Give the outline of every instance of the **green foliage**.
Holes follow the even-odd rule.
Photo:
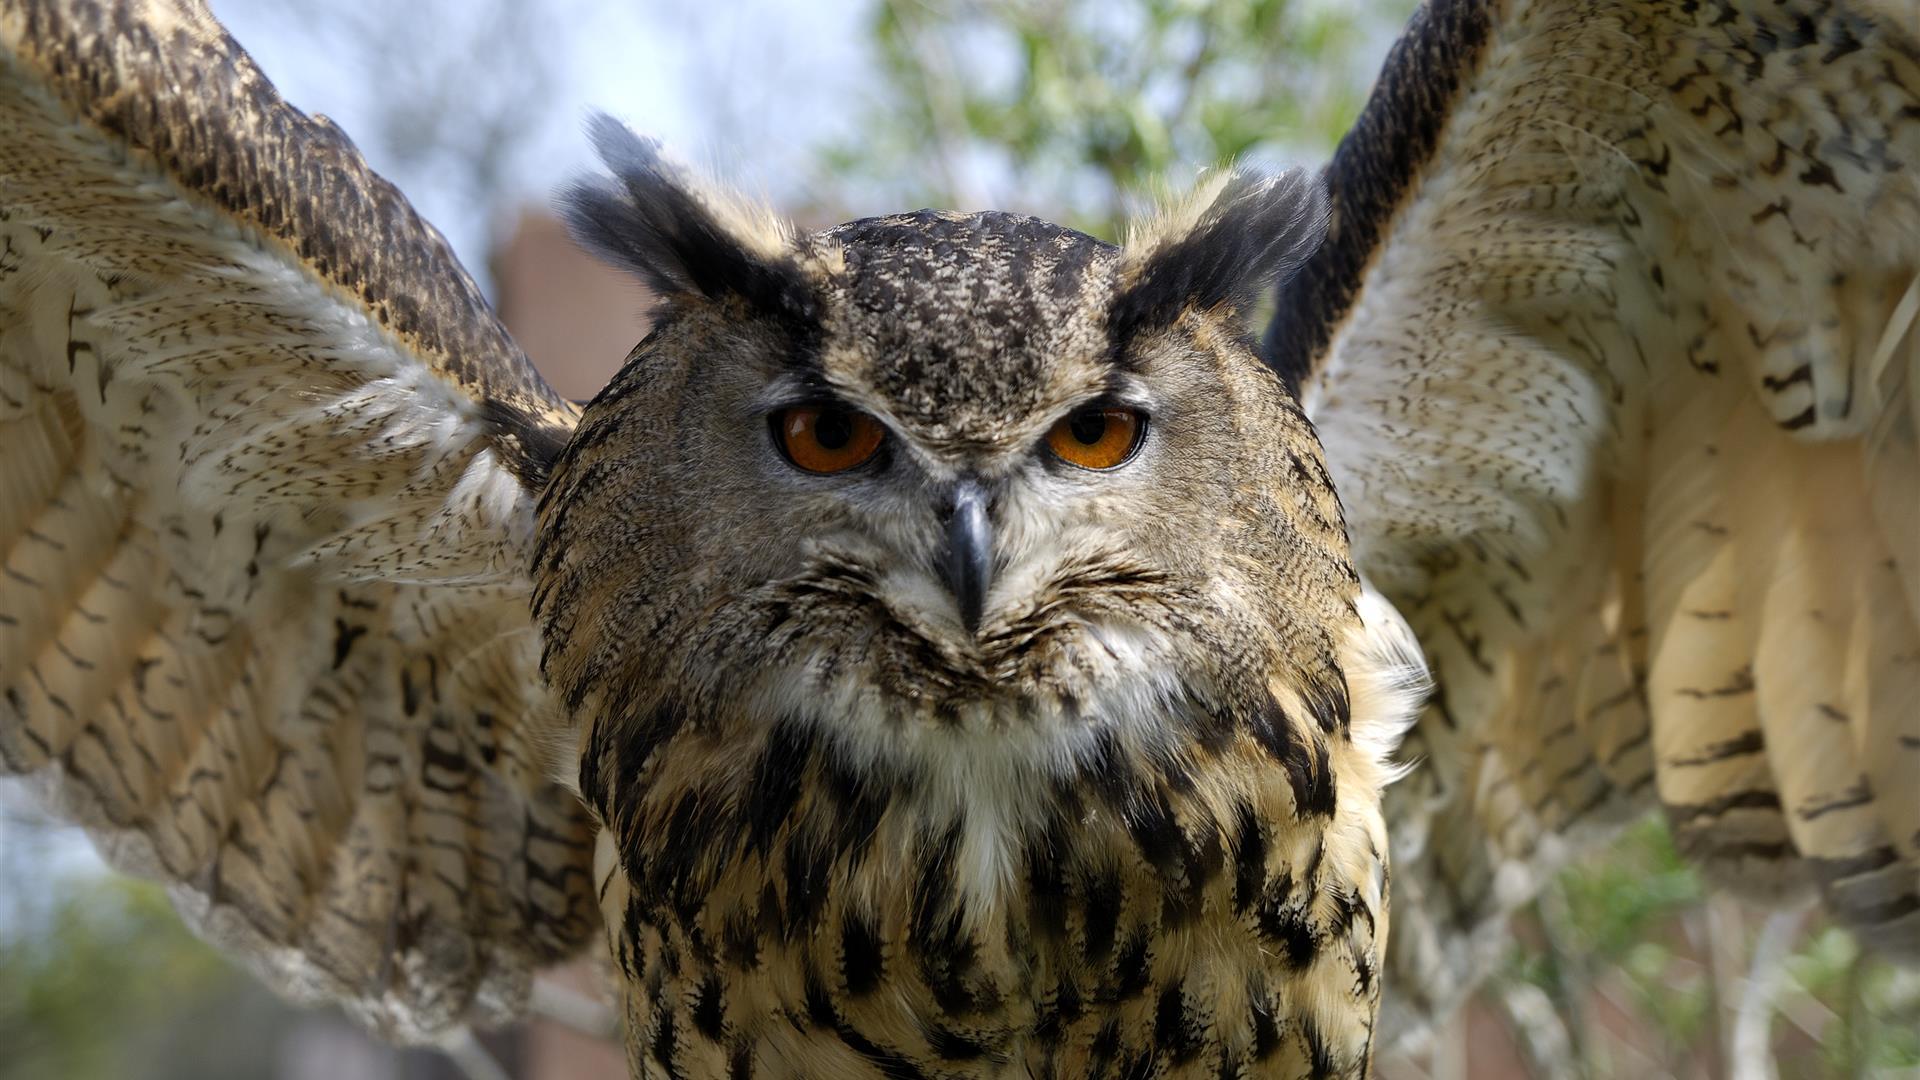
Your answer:
[[[1864,953],[1852,934],[1823,922],[1815,913],[1777,915],[1723,898],[1709,902],[1712,891],[1676,851],[1663,821],[1651,817],[1628,829],[1612,844],[1567,870],[1514,920],[1517,940],[1507,969],[1483,997],[1493,1000],[1507,983],[1526,983],[1547,992],[1580,1062],[1571,1075],[1604,1077],[1636,1075],[1634,1062],[1700,1062],[1710,1075],[1728,1070],[1724,1058],[1742,996],[1753,992],[1752,979],[1768,980],[1763,1004],[1778,1075],[1832,1078],[1913,1074],[1920,1069],[1920,975]],[[1769,922],[1785,919],[1773,949],[1764,944]]]
[[[115,876],[87,881],[48,881],[40,876],[32,887],[59,891],[66,896],[31,920],[0,925],[0,1062],[0,1075],[11,1077],[123,1077],[131,1074],[128,1035],[173,1016],[181,1002],[203,999],[235,983],[239,977],[207,947],[187,934],[159,887]]]
[[[1920,972],[1908,971],[1863,954],[1855,937],[1831,925],[1813,933],[1786,963],[1791,977],[1814,1001],[1828,1004],[1835,1011],[1828,1036],[1820,1042],[1819,1059],[1828,1076],[1920,1075]]]
[[[1624,961],[1664,923],[1697,903],[1705,891],[1697,873],[1679,856],[1663,823],[1651,818],[1632,827],[1604,857],[1565,874],[1560,883],[1568,927],[1577,937],[1570,944],[1586,956],[1615,962]]]
[[[897,198],[977,210],[989,206],[1038,211],[1109,238],[1119,235],[1128,198],[1168,180],[1184,186],[1194,169],[1246,158],[1262,161],[1322,159],[1357,114],[1377,59],[1364,46],[1381,43],[1414,6],[1409,0],[1382,0],[1360,5],[1274,0],[880,0],[872,22],[883,82],[859,144],[830,148],[825,164],[842,178],[890,187]]]
[[[1677,1056],[1708,1027],[1712,999],[1704,970],[1689,957],[1684,940],[1676,940],[1677,920],[1697,908],[1705,890],[1696,872],[1678,855],[1662,822],[1650,819],[1633,826],[1610,848],[1565,873],[1515,919],[1521,937],[1504,978],[1537,986],[1545,991],[1561,1016],[1577,1023],[1590,1006],[1591,989],[1597,982],[1606,980],[1643,1021],[1647,1037]],[[1576,1045],[1591,1040],[1588,1032],[1570,1031]]]

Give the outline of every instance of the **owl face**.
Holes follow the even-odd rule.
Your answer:
[[[801,235],[692,187],[618,128],[601,134],[619,183],[583,186],[572,198],[577,232],[641,274],[663,300],[653,331],[589,409],[549,491],[538,560],[538,609],[550,642],[547,671],[575,706],[646,729],[662,712],[750,735],[777,717],[801,712],[869,747],[911,745],[921,731],[1002,733],[1044,756],[1092,725],[1178,715],[1203,728],[1248,701],[1268,700],[1278,670],[1310,709],[1343,707],[1336,643],[1355,588],[1338,511],[1313,435],[1286,388],[1260,364],[1240,319],[1245,300],[1318,240],[1318,189],[1298,177],[1262,182],[1228,177],[1121,248],[1030,217],[918,211]]]
[[[860,1033],[937,1022],[1006,1049],[1028,1036],[1045,972],[1086,987],[1127,982],[1111,911],[1137,942],[1208,909],[1222,972],[1265,963],[1234,903],[1271,878],[1379,908],[1383,740],[1411,710],[1393,657],[1363,631],[1363,596],[1320,448],[1290,392],[1256,357],[1240,318],[1253,294],[1317,241],[1324,210],[1311,183],[1224,178],[1120,247],[1019,215],[916,212],[801,234],[692,186],[613,125],[600,132],[616,180],[584,185],[571,196],[576,233],[641,275],[662,299],[652,331],[584,415],[543,496],[533,568],[545,674],[576,722],[579,790],[601,821],[596,884],[634,1030],[679,1053],[677,1002],[701,1001],[706,1034],[741,1040],[812,1075],[841,1075]],[[1354,956],[1372,949],[1373,915]]]

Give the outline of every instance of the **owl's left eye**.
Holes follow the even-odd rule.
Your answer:
[[[1050,449],[1061,460],[1081,468],[1099,471],[1115,468],[1131,458],[1140,445],[1146,424],[1144,415],[1132,409],[1112,407],[1093,407],[1080,410],[1058,421],[1048,433],[1047,442]]]
[[[884,428],[873,418],[857,411],[829,406],[800,406],[777,411],[770,418],[776,441],[789,461],[805,471],[823,474],[838,473],[861,465],[872,459],[884,441]]]

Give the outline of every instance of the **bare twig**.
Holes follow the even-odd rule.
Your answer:
[[[535,1014],[595,1039],[612,1040],[619,1036],[619,1023],[615,1011],[603,1003],[552,978],[538,978],[534,981],[530,1001],[530,1009]]]
[[[1864,1028],[1867,1021],[1868,1011],[1864,997],[1864,978],[1867,955],[1862,951],[1855,954],[1848,966],[1842,986],[1842,1010],[1843,1026],[1839,1036],[1839,1075],[1850,1076],[1864,1075]]]
[[[1797,981],[1789,977],[1782,992],[1777,994],[1775,1004],[1778,1014],[1816,1043],[1833,1036],[1842,1022],[1841,1017],[1812,995]]]
[[[1470,1077],[1468,1008],[1461,1008],[1448,1020],[1435,1028],[1430,1041],[1430,1075],[1433,1080],[1466,1080]]]
[[[1651,1051],[1625,1032],[1611,1029],[1605,1024],[1594,1023],[1588,1037],[1588,1046],[1574,1058],[1587,1070],[1586,1075],[1611,1076],[1670,1075],[1664,1070],[1684,1051],[1678,1050],[1667,1039]],[[1613,967],[1604,970],[1592,980],[1588,996],[1606,1003],[1609,1010],[1619,1016],[1641,1018],[1645,1015],[1636,1002],[1639,995],[1623,968]]]
[[[1747,977],[1737,999],[1728,1050],[1730,1074],[1736,1080],[1772,1080],[1777,1075],[1771,1051],[1771,1026],[1776,998],[1784,979],[1783,962],[1799,932],[1803,913],[1796,911],[1779,911],[1768,917],[1752,950]]]
[[[1552,995],[1562,1014],[1573,1021],[1565,1027],[1571,1057],[1578,1061],[1589,1061],[1599,1045],[1612,1041],[1599,1023],[1584,989],[1594,985],[1595,973],[1589,957],[1577,944],[1572,928],[1574,922],[1562,884],[1556,879],[1542,890],[1535,905],[1548,954],[1552,957],[1554,969],[1561,974],[1556,995]]]
[[[1727,896],[1712,896],[1695,914],[1698,922],[1709,974],[1708,985],[1711,1003],[1706,1018],[1711,1038],[1709,1046],[1715,1058],[1715,1073],[1727,1073],[1731,1069],[1734,1019],[1748,970],[1748,959],[1741,908]]]
[[[511,1080],[510,1074],[479,1041],[470,1029],[462,1028],[440,1044],[440,1048],[469,1080]]]
[[[1549,995],[1537,985],[1516,979],[1508,979],[1499,986],[1496,998],[1510,1026],[1519,1037],[1520,1046],[1534,1076],[1551,1080],[1572,1080],[1579,1075],[1571,1035]]]

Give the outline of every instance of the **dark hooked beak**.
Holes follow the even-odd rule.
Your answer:
[[[954,490],[947,523],[946,581],[957,602],[962,620],[969,634],[977,634],[992,571],[992,534],[987,512],[987,495],[977,483],[970,479],[961,481]]]

